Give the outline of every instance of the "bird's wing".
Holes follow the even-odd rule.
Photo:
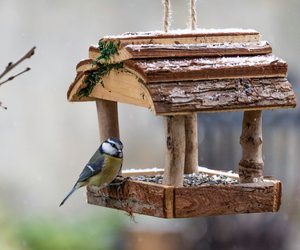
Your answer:
[[[90,160],[81,173],[77,182],[82,182],[95,175],[99,173],[102,169],[104,161],[104,156],[101,154],[100,154],[99,150],[97,150]]]

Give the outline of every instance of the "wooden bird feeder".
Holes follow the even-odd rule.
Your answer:
[[[77,77],[68,92],[68,101],[96,101],[101,141],[109,137],[119,137],[117,102],[127,103],[151,109],[155,115],[161,115],[165,118],[166,148],[166,161],[164,169],[157,171],[163,174],[163,183],[159,184],[130,180],[126,181],[120,188],[114,186],[106,188],[88,187],[87,196],[90,204],[120,209],[130,212],[166,218],[179,218],[199,216],[279,211],[281,196],[281,182],[272,178],[263,176],[262,143],[262,110],[270,109],[293,108],[297,105],[291,84],[287,80],[287,63],[273,55],[271,46],[268,42],[260,40],[260,35],[256,30],[225,29],[223,30],[204,30],[173,32],[126,33],[120,36],[103,37],[100,41],[98,47],[90,46],[89,51],[89,59],[81,61],[77,66]],[[197,112],[227,112],[229,111],[243,111],[244,115],[240,142],[242,149],[242,155],[237,174],[230,174],[198,167]],[[197,172],[230,176],[239,182],[232,184],[207,184],[189,187],[183,186],[183,175]],[[129,172],[123,171],[123,175],[132,175],[153,174],[154,170],[144,171]]]

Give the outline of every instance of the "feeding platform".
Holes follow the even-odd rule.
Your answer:
[[[226,29],[222,30],[205,30],[170,32],[129,33],[119,36],[105,37],[99,41],[98,47],[92,45],[89,49],[89,58],[78,63],[76,68],[77,75],[68,92],[68,101],[96,101],[101,141],[111,136],[119,137],[117,106],[118,102],[131,104],[148,108],[165,119],[166,149],[166,163],[162,175],[162,184],[129,179],[118,188],[114,186],[107,188],[88,187],[88,202],[92,204],[125,210],[131,212],[167,218],[172,218],[257,212],[275,212],[280,208],[281,184],[278,180],[263,177],[262,143],[262,110],[271,109],[292,108],[296,106],[296,99],[291,85],[287,79],[287,66],[286,62],[272,54],[272,48],[268,42],[260,40],[260,35],[256,30]],[[197,112],[226,112],[228,111],[243,111],[244,115],[240,142],[242,147],[242,155],[235,183],[207,183],[197,186],[184,186],[184,174],[198,173]],[[210,175],[206,170],[200,169],[201,173]],[[227,176],[227,173],[220,173],[220,176]],[[144,171],[144,176],[151,173]]]
[[[117,185],[113,185],[106,188],[100,189],[96,187],[88,187],[88,203],[116,209],[120,209],[132,213],[136,213],[163,218],[186,218],[200,216],[227,215],[232,214],[267,212],[277,212],[280,206],[281,188],[280,181],[269,178],[265,178],[262,183],[239,183],[237,174],[232,174],[219,171],[215,171],[199,167],[199,174],[192,175],[188,175],[184,179],[183,187],[177,187],[161,184],[163,175],[158,175],[152,176],[153,171],[139,171],[129,172],[125,171],[123,175],[132,177],[122,184],[121,188]],[[136,174],[143,175],[135,177],[131,176]]]

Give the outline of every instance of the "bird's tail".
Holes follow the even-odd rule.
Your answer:
[[[68,194],[63,200],[60,204],[59,207],[63,205],[68,198],[79,188],[78,184],[76,183],[72,189]]]

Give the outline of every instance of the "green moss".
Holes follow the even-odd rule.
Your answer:
[[[78,94],[81,97],[85,96],[86,98],[90,94],[97,83],[101,83],[101,79],[106,75],[113,69],[119,69],[123,68],[123,63],[116,63],[114,64],[99,64],[98,67],[99,65],[98,69],[91,71],[88,73],[84,80],[84,82],[86,85],[87,86],[81,89],[80,90]]]
[[[108,63],[111,56],[117,53],[118,51],[118,47],[111,41],[104,41],[104,42],[100,40],[98,44],[98,48],[100,53],[100,55],[97,59],[93,61],[93,64],[96,64],[100,62],[102,63],[104,60],[104,63]]]
[[[101,83],[101,79],[106,75],[113,69],[119,69],[123,68],[123,63],[109,63],[110,59],[114,54],[118,53],[118,47],[111,41],[102,41],[100,40],[98,44],[98,48],[100,53],[100,56],[92,62],[93,65],[97,65],[97,69],[89,71],[87,75],[84,80],[86,87],[85,87],[81,89],[80,90],[78,94],[80,97],[86,97],[90,94],[97,83]]]

